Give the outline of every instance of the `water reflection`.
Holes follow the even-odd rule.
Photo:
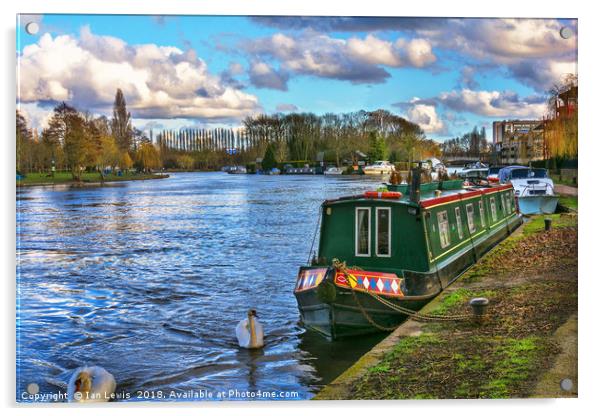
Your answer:
[[[365,190],[376,183],[362,180],[308,176],[275,177],[213,173],[175,174],[168,180],[134,182],[104,187],[37,187],[17,190],[18,319],[17,398],[30,382],[39,383],[42,393],[63,390],[70,370],[84,364],[101,365],[115,375],[119,389],[132,393],[130,400],[137,400],[135,391],[239,390],[296,391],[300,398],[309,398],[324,384],[333,379],[382,337],[332,343],[298,326],[299,313],[292,293],[297,267],[307,261],[320,203],[325,199]],[[251,306],[259,310],[265,329],[265,347],[259,351],[240,350],[236,342],[233,328]]]

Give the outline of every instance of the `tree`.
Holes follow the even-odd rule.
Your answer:
[[[32,167],[33,147],[32,134],[27,125],[27,122],[24,116],[16,109],[16,168],[18,172],[29,171]]]
[[[370,149],[368,155],[371,161],[381,160],[385,160],[388,156],[388,152],[386,143],[383,137],[375,131],[371,131],[369,136],[370,138]]]
[[[262,161],[262,168],[264,171],[268,171],[276,167],[277,163],[274,152],[274,148],[272,144],[269,144],[266,149],[266,151]]]
[[[101,171],[108,167],[112,170],[115,166],[120,165],[121,167],[121,156],[118,148],[115,141],[114,137],[110,136],[102,136],[100,142],[101,140],[101,150],[99,158],[99,162]],[[130,163],[131,165],[131,158]]]
[[[195,162],[193,157],[184,154],[177,157],[177,164],[180,169],[189,170],[191,170],[194,166],[194,162]]]
[[[113,109],[113,117],[111,123],[111,127],[112,133],[120,150],[123,151],[129,151],[132,145],[132,141],[133,131],[131,123],[131,115],[127,110],[125,98],[121,89],[117,89]]]
[[[122,170],[129,170],[133,166],[133,162],[128,152],[124,152],[121,156],[119,160],[119,165]]]
[[[145,172],[161,167],[161,161],[159,153],[155,147],[155,146],[149,143],[142,143],[139,148],[136,154],[136,164],[137,168]]]
[[[73,177],[77,181],[81,180],[81,174],[89,157],[91,148],[89,138],[86,134],[86,130],[85,121],[79,113],[69,113],[64,120],[65,124],[64,144],[65,162],[70,169]]]

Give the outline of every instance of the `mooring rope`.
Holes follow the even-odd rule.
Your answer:
[[[444,315],[421,313],[396,304],[374,293],[365,290],[365,293],[384,305],[397,312],[420,321],[438,321],[442,322],[457,321],[461,321],[471,319],[472,315],[465,314],[451,315]],[[344,274],[354,299],[362,313],[369,323],[381,330],[386,331],[391,331],[397,327],[388,328],[376,323],[364,308],[356,294],[356,291],[351,284],[351,276],[357,281],[354,276],[349,273],[345,262],[342,262],[335,258],[332,262],[333,267]]]
[[[307,264],[311,266],[311,258],[315,243],[316,238],[321,221],[322,215],[322,211],[323,207],[324,206],[320,205],[319,210],[318,220],[316,226],[313,237],[311,247],[309,252]]]

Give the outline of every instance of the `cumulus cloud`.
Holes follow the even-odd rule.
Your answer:
[[[427,40],[429,48],[436,47],[442,50],[450,50],[459,52],[465,56],[465,62],[471,61],[474,70],[491,70],[494,64],[508,76],[514,77],[524,84],[537,89],[547,90],[569,73],[577,74],[577,35],[569,39],[563,39],[560,35],[560,29],[565,26],[569,26],[577,33],[577,20],[541,19],[527,19],[461,18],[462,19],[399,17],[293,17],[269,16],[251,18],[257,23],[283,30],[308,30],[321,33],[342,32],[396,31]],[[464,77],[464,86],[474,89],[478,87],[474,82],[474,77]]]
[[[426,103],[415,97],[409,104],[405,114],[407,119],[412,122],[419,125],[424,132],[428,134],[443,134],[447,132],[447,124],[441,119],[437,113],[436,106],[431,104]]]
[[[545,97],[541,96],[531,96],[524,98],[519,97],[515,92],[509,91],[476,91],[468,89],[464,89],[460,91],[443,92],[437,97],[437,101],[441,104],[452,110],[460,112],[469,112],[483,116],[503,118],[540,118],[546,112],[546,106]]]
[[[265,62],[256,61],[251,63],[249,71],[249,81],[255,86],[259,88],[266,88],[284,91],[288,90],[287,83],[289,77],[287,73],[273,68]]]
[[[243,46],[250,55],[278,61],[280,66],[278,71],[271,70],[282,78],[284,74],[300,74],[349,81],[355,84],[384,82],[391,75],[382,67],[425,67],[435,62],[436,58],[428,41],[424,39],[414,39],[408,40],[400,38],[393,42],[381,39],[373,35],[368,35],[364,38],[353,37],[348,39],[335,38],[311,31],[294,38],[279,32],[269,37],[244,41]],[[280,84],[275,84],[282,89]]]
[[[205,62],[192,50],[184,51],[174,47],[151,44],[130,45],[118,38],[107,36],[97,36],[84,26],[78,38],[69,35],[53,36],[47,33],[41,36],[38,42],[25,47],[19,59],[20,85],[17,98],[22,102],[55,101],[67,101],[80,108],[95,111],[105,111],[112,105],[116,88],[122,88],[134,117],[147,118],[178,118],[239,119],[259,109],[258,98],[224,83],[219,76],[210,73]]]
[[[408,101],[392,104],[404,111],[409,120],[416,123],[426,132],[443,134],[447,132],[449,123],[458,126],[467,125],[462,113],[470,113],[482,116],[502,119],[525,118],[541,118],[547,109],[547,101],[544,95],[533,95],[522,97],[512,91],[500,91],[474,90],[466,89],[443,92],[436,97],[426,98],[415,97]],[[439,117],[437,109],[447,110]]]
[[[438,48],[456,50],[475,60],[474,65],[481,69],[486,68],[490,70],[492,63],[507,69],[507,74],[536,89],[547,90],[569,73],[577,74],[577,36],[564,40],[560,35],[561,27],[570,26],[575,34],[578,30],[576,21],[563,22],[556,19],[443,19],[439,27],[426,27],[416,29],[416,33],[427,38]],[[466,85],[472,88],[476,86]]]

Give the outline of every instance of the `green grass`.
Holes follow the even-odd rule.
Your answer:
[[[54,177],[51,176],[47,173],[29,173],[22,179],[16,181],[18,186],[54,184],[64,184],[74,182],[72,175],[70,172],[59,171],[61,172],[55,172]],[[150,174],[127,173],[122,176],[118,176],[114,174],[105,175],[105,181],[111,182],[116,181],[138,180],[158,178],[158,175]],[[90,183],[101,182],[101,177],[98,172],[84,172],[81,176],[82,182]]]
[[[541,338],[533,336],[521,339],[506,339],[497,347],[495,353],[496,359],[492,371],[494,378],[489,381],[484,387],[483,396],[490,398],[506,398],[510,396],[515,386],[528,380],[532,373],[537,367],[539,352],[543,350]]]
[[[446,295],[432,312],[434,314],[442,315],[446,313],[450,310],[455,308],[463,304],[467,304],[470,299],[476,297],[484,297],[491,298],[495,294],[492,290],[476,291],[470,291],[464,288],[459,288],[453,292]]]
[[[559,205],[560,205],[565,208],[567,208],[573,210],[578,210],[578,198],[575,196],[560,196],[559,201]]]
[[[560,175],[556,174],[550,174],[551,179],[555,182],[554,183],[565,185],[569,186],[578,187],[578,183],[574,183],[572,179],[573,178],[562,177],[561,179]]]
[[[544,219],[548,218],[552,219],[552,227],[554,228],[575,227],[577,224],[577,217],[574,215],[551,214],[547,215],[539,215],[530,217],[529,221],[524,225],[523,230],[523,234],[526,236],[536,233],[541,232],[545,227]]]

